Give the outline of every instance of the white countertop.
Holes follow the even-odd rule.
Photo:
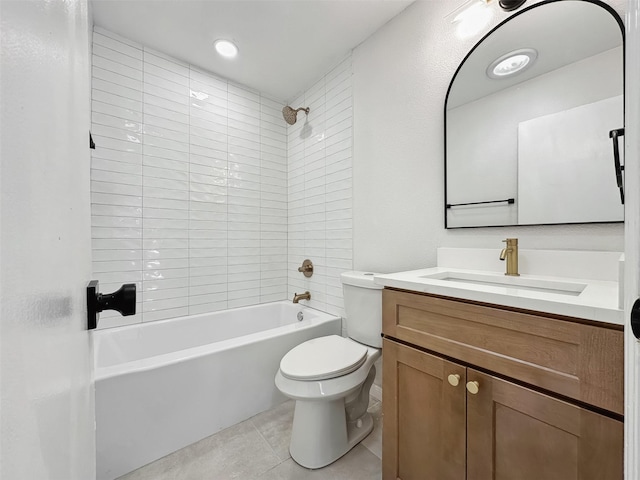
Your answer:
[[[619,308],[618,282],[607,279],[574,278],[563,276],[549,276],[521,274],[518,278],[524,281],[568,282],[585,285],[580,293],[568,294],[550,291],[539,291],[511,286],[507,287],[493,284],[467,283],[462,280],[453,281],[434,278],[425,278],[425,276],[450,273],[475,275],[479,274],[488,279],[495,278],[497,284],[504,281],[504,273],[484,270],[471,270],[446,266],[387,274],[379,274],[374,277],[375,283],[382,286],[427,293],[523,309],[567,316],[620,325],[624,324],[623,310]]]

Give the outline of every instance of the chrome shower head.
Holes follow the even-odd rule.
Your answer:
[[[297,112],[302,110],[308,115],[310,109],[307,106],[306,108],[302,107],[297,109],[293,109],[293,108],[289,106],[285,106],[282,111],[284,120],[290,125],[294,125],[297,120]]]

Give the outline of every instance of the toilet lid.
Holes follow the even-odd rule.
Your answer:
[[[312,381],[333,378],[348,374],[360,367],[366,359],[368,350],[365,346],[346,338],[336,335],[332,335],[309,340],[293,348],[282,359],[280,365],[280,371],[286,377],[291,379]]]

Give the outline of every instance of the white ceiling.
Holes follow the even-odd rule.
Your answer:
[[[308,88],[351,50],[414,1],[411,0],[116,0],[91,0],[94,24],[149,47],[284,101],[289,101]],[[239,57],[229,60],[218,56],[212,43],[219,38],[232,39],[239,47]]]

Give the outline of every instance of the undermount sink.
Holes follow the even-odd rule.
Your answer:
[[[490,286],[495,286],[512,289],[533,291],[566,295],[575,296],[580,295],[587,285],[583,283],[522,277],[518,276],[507,276],[499,274],[444,271],[420,276],[420,278],[466,284]]]
[[[459,299],[596,321],[623,325],[625,321],[622,300],[623,287],[622,282],[623,263],[619,252],[541,250],[519,249],[520,276],[505,275],[506,264],[499,259],[500,253],[499,249],[486,249],[439,247],[436,266],[416,270],[374,275],[375,284],[388,288]]]

